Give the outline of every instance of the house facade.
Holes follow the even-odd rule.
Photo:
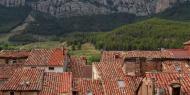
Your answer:
[[[68,54],[67,56],[66,50],[60,49],[61,48],[57,48],[55,49],[38,49],[32,50],[28,58],[24,64],[24,68],[32,68],[45,69],[45,72],[65,72],[66,70],[67,64],[68,66],[69,61]]]
[[[9,65],[14,64],[23,64],[25,62],[29,55],[30,51],[22,50],[3,50],[1,51],[0,52],[0,65],[9,64]]]

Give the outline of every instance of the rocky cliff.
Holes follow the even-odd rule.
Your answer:
[[[135,14],[139,16],[144,16],[161,12],[171,7],[177,3],[185,2],[186,1],[190,1],[190,0],[0,0],[0,4],[10,7],[17,6],[21,6],[28,5],[34,9],[35,10],[53,15],[58,17],[63,16],[73,16],[88,15],[101,14],[120,13],[128,13]]]
[[[0,0],[0,4],[5,6],[8,7],[15,7],[24,6],[25,4],[25,0]]]

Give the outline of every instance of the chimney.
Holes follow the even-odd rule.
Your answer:
[[[85,61],[85,65],[87,62],[87,58],[86,57],[82,57],[82,61],[83,59]]]
[[[171,86],[170,91],[171,95],[180,95],[181,89],[181,84],[179,83],[172,83],[171,85],[170,83],[170,88]]]
[[[64,51],[62,51],[64,56],[66,52],[66,50],[63,46],[62,50]]]
[[[114,59],[119,59],[120,58],[120,54],[118,53],[116,53],[114,57],[116,58]]]
[[[142,89],[140,93],[142,93],[142,95],[153,95],[154,91],[153,84],[153,82],[151,78],[144,78],[143,80],[143,84],[141,88],[142,88]]]

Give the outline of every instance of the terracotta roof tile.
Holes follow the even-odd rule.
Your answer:
[[[68,72],[64,72],[66,73],[45,73],[44,78],[43,86],[43,90],[38,94],[40,95],[58,95],[65,94],[65,93],[70,95],[72,92],[72,73]]]
[[[170,52],[166,51],[127,51],[125,55],[125,58],[131,58],[135,57],[134,58],[136,57],[141,58],[139,57],[148,58],[172,58],[173,56],[174,55]]]
[[[148,73],[144,76],[147,78],[153,78],[157,81],[155,83],[156,87],[163,88],[166,90],[166,95],[169,95],[169,87],[172,82],[174,81],[178,82],[176,81],[180,82],[179,81],[180,74],[178,73]],[[185,94],[186,92],[186,95],[190,95],[190,86],[189,84],[190,80],[189,73],[182,73],[182,80],[181,78],[182,90]]]
[[[2,84],[1,88],[0,89],[1,90],[5,91],[8,90],[22,91],[26,90],[27,91],[38,91],[42,90],[43,76],[43,70],[33,69],[17,69],[14,73],[9,80]]]
[[[188,59],[190,59],[190,52],[188,50],[184,49],[168,49],[167,51],[171,52],[172,53],[174,58]]]
[[[135,91],[139,85],[139,84],[141,80],[140,79],[142,78],[138,77],[126,76],[122,70],[122,69],[121,65],[118,65],[118,63],[105,62],[102,62],[98,63],[94,63],[95,66],[98,72],[98,73],[100,76],[104,86],[105,92],[108,95],[134,95]],[[124,83],[125,87],[120,87],[119,88],[118,81],[122,81]]]
[[[124,54],[126,54],[122,51],[103,51],[101,59],[100,63],[101,62],[113,62],[122,63],[124,60]]]
[[[137,86],[132,77],[125,77],[125,78],[117,80],[110,80],[108,79],[104,80],[105,93],[108,95],[133,95],[135,94],[135,90],[138,85]],[[120,80],[123,86],[121,87],[120,88],[120,84],[117,82],[120,82]]]
[[[98,80],[94,80],[82,79],[77,79],[75,82],[75,87],[77,88],[75,88],[79,93],[79,95],[88,95],[86,94],[91,92],[93,95],[105,95],[104,92],[102,81]]]
[[[190,66],[188,65],[188,61],[176,61],[172,60],[174,61],[166,61],[162,62],[163,72],[178,72],[177,69],[180,69],[182,73],[183,72],[188,72],[186,73],[190,72]]]
[[[73,73],[73,77],[76,78],[92,78],[92,66],[90,65],[86,65],[86,58],[82,57],[71,57],[70,67],[70,71]]]
[[[23,58],[21,57],[27,58],[30,52],[25,50],[2,50],[0,53],[0,57],[3,57],[8,58],[6,57],[11,58]]]
[[[108,62],[98,62],[100,63],[96,62],[92,64],[96,65],[95,66],[99,74],[102,79],[120,79],[124,78],[125,75],[123,71],[122,72],[122,68],[121,65],[118,65],[119,63],[114,62],[116,63]]]
[[[64,64],[64,54],[62,49],[49,49],[51,50],[45,49],[35,49],[37,50],[32,50],[28,58],[25,63],[25,65],[29,65],[30,66],[34,65],[41,66],[63,66]]]
[[[21,66],[19,65],[1,65],[0,68],[0,80],[5,80],[11,77],[11,76],[14,72],[16,69],[21,68]]]

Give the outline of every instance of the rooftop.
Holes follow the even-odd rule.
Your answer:
[[[72,89],[72,73],[68,72],[64,72],[66,73],[46,73],[44,74],[43,89],[39,94],[40,95],[60,95],[64,93],[71,93]]]
[[[0,91],[1,90],[5,91],[9,90],[10,92],[10,90],[19,91],[38,91],[42,90],[43,76],[43,70],[33,69],[17,69],[13,74],[10,79],[1,85]]]
[[[70,67],[70,71],[73,73],[73,77],[76,78],[92,78],[92,65],[86,65],[86,58],[82,57],[71,57]]]
[[[80,79],[76,79],[75,84],[76,85],[74,85],[76,89],[79,93],[79,95],[85,95],[89,94],[90,95],[90,94],[95,95],[105,95],[104,92],[103,84],[101,80],[94,80],[84,79],[78,78]]]
[[[189,83],[190,79],[189,75],[190,77],[189,73],[182,73],[182,78],[179,73],[147,73],[145,76],[145,78],[154,78],[156,81],[156,88],[164,88],[166,92],[166,95],[169,95],[169,87],[172,83],[177,82],[179,82],[179,77],[181,82],[180,82],[182,86],[182,92],[186,93],[186,95],[190,95],[190,88]]]
[[[66,59],[64,59],[66,55],[65,54],[63,50],[58,48],[54,49],[38,49],[32,50],[28,58],[25,63],[25,65],[34,66],[32,65],[39,66],[63,66],[64,64],[64,60]]]
[[[29,55],[30,51],[22,50],[4,50],[0,51],[0,57],[3,58],[1,57],[6,58],[27,58]]]

